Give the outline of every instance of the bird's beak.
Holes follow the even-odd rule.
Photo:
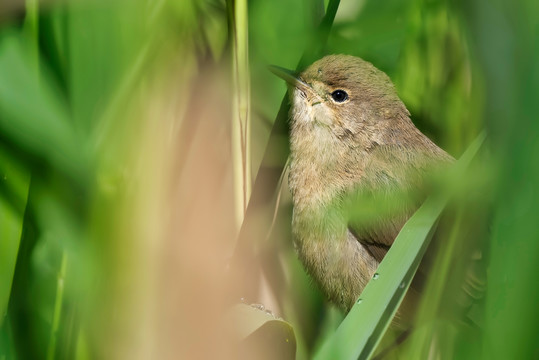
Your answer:
[[[279,77],[286,81],[290,85],[303,91],[306,92],[311,90],[310,86],[303,81],[299,78],[297,73],[291,70],[286,69],[275,65],[270,65],[269,70]]]

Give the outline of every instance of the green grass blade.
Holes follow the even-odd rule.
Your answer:
[[[377,276],[369,282],[355,305],[334,334],[323,345],[314,358],[322,360],[331,358],[346,359],[367,359],[372,353],[384,334],[399,306],[408,288],[435,229],[439,218],[450,197],[450,191],[431,195],[404,226],[386,256],[377,269]],[[462,175],[479,149],[486,135],[481,134],[470,146],[455,166],[454,176]]]
[[[47,353],[47,359],[52,360],[55,358],[56,348],[58,340],[58,332],[60,324],[60,320],[62,315],[62,308],[64,297],[64,282],[66,274],[67,262],[67,255],[65,250],[62,255],[61,267],[57,276],[57,283],[56,296],[54,306],[54,310],[53,314],[51,331]]]
[[[6,313],[12,285],[16,262],[21,236],[23,226],[24,212],[26,205],[30,180],[29,174],[21,167],[6,153],[4,149],[0,145],[0,314]],[[2,328],[5,319],[3,315],[0,319],[0,328]]]
[[[26,14],[24,24],[24,28],[27,35],[30,43],[31,53],[31,58],[33,65],[33,69],[35,74],[39,74],[39,9],[39,4],[38,0],[26,0]]]

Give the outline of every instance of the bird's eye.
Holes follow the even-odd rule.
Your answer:
[[[334,101],[340,103],[346,101],[348,98],[348,94],[343,90],[335,90],[335,91],[331,93],[331,97],[332,97]]]

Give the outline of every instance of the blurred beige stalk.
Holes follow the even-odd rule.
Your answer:
[[[124,131],[133,131],[136,138],[131,169],[127,170],[128,176],[125,201],[119,223],[119,240],[111,266],[118,276],[112,308],[114,318],[107,325],[104,356],[122,359],[227,359],[231,353],[231,344],[222,326],[223,315],[230,304],[225,304],[231,290],[226,267],[234,246],[237,234],[235,223],[232,158],[231,149],[230,88],[226,69],[217,68],[213,65],[188,63],[183,59],[156,80],[145,81],[137,97],[143,103],[136,105],[143,110],[134,116],[141,118],[141,129],[127,127]]]
[[[221,322],[225,306],[226,263],[235,241],[233,181],[233,174],[231,157],[229,87],[223,80],[224,75],[219,69],[203,68],[190,81],[186,88],[182,89],[173,83],[163,99],[154,99],[158,103],[168,100],[169,106],[153,106],[149,114],[148,145],[156,151],[148,161],[150,167],[161,167],[155,171],[154,187],[150,185],[147,211],[151,211],[152,223],[148,224],[149,246],[155,258],[153,278],[149,285],[151,315],[151,358],[168,359],[207,359],[226,358],[229,343],[222,332]],[[174,106],[178,99],[189,99],[184,109]],[[159,234],[153,240],[151,234]]]

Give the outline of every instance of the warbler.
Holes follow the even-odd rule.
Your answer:
[[[411,120],[409,112],[399,97],[389,77],[370,63],[357,57],[346,55],[329,55],[315,62],[299,75],[273,66],[273,71],[289,83],[290,108],[290,141],[291,155],[289,173],[289,185],[293,199],[292,229],[297,253],[305,268],[330,300],[347,312],[353,306],[406,221],[415,211],[423,198],[426,181],[433,172],[452,163],[454,159],[417,129]]]

